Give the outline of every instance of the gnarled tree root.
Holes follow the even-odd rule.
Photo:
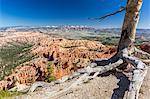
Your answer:
[[[146,55],[150,57],[150,54],[141,50],[136,48],[135,46],[134,48],[134,52],[136,52],[140,53],[144,55]]]
[[[127,56],[129,55],[124,54],[123,57],[123,59],[129,63],[131,63],[135,68],[133,71],[132,81],[131,79],[130,83],[129,90],[127,99],[138,99],[139,93],[139,91],[143,82],[144,78],[145,77],[147,73],[148,67],[146,64],[139,60],[135,57]]]
[[[122,52],[121,51],[120,55],[117,56],[121,57],[119,58],[128,63],[131,63],[135,68],[133,71],[133,75],[130,83],[129,90],[128,94],[127,99],[138,99],[139,93],[139,91],[143,82],[145,76],[146,76],[148,68],[148,66],[139,59],[135,57],[131,56],[129,56],[125,53],[126,51]],[[147,55],[149,54],[142,52],[143,55],[143,53]]]
[[[90,79],[92,79],[98,75],[108,71],[114,69],[124,62],[122,61],[124,61],[128,63],[130,63],[136,68],[133,71],[133,75],[132,80],[131,80],[128,94],[127,99],[138,99],[139,93],[140,88],[143,82],[143,80],[146,75],[148,68],[148,66],[140,60],[134,57],[128,56],[127,54],[123,54],[122,52],[119,54],[118,54],[115,60],[110,59],[101,60],[97,61],[97,64],[101,64],[102,61],[102,64],[107,64],[109,65],[101,66],[97,66],[95,65],[89,66],[86,68],[78,70],[78,73],[86,75],[86,76],[83,77],[81,76],[80,81],[76,81],[74,85],[74,83],[69,87],[66,88],[60,92],[59,92],[52,96],[49,97],[54,98],[61,96],[64,92],[65,93],[69,90],[74,87],[78,84],[81,83],[86,82]],[[92,77],[88,75],[92,74],[90,73],[94,73],[94,75]],[[120,59],[117,61],[116,60],[116,59]],[[115,63],[112,62],[116,61]],[[104,63],[105,62],[107,63]],[[82,78],[82,81],[81,79]]]
[[[54,84],[59,84],[71,79],[79,77],[75,82],[68,87],[68,86],[62,90],[60,91],[52,92],[52,93],[50,92],[48,96],[49,98],[53,98],[53,99],[61,97],[63,95],[68,93],[71,89],[76,87],[77,85],[88,81],[94,78],[98,75],[116,68],[120,66],[121,66],[122,63],[126,62],[131,64],[135,67],[133,71],[133,76],[130,83],[127,99],[138,99],[139,93],[140,88],[143,82],[143,80],[146,75],[148,68],[148,66],[140,60],[139,59],[135,57],[129,56],[126,54],[126,50],[121,51],[123,52],[118,52],[116,55],[109,59],[102,60],[98,60],[86,67],[87,68],[80,69],[72,75],[70,76],[66,76],[61,79],[60,79],[56,81],[52,82],[52,86]],[[34,87],[31,86],[30,92],[32,92],[36,89],[35,85]],[[43,86],[43,84],[38,84],[41,86]],[[92,76],[90,75],[93,74]]]

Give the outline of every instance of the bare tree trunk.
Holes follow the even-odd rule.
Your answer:
[[[147,73],[147,69],[148,69],[146,65],[141,61],[134,57],[128,56],[129,52],[130,51],[128,51],[130,47],[132,47],[133,44],[135,40],[136,30],[139,19],[140,11],[142,4],[142,0],[128,0],[126,7],[126,12],[123,25],[122,27],[122,31],[120,40],[118,46],[118,54],[119,52],[123,52],[122,55],[123,55],[122,57],[127,63],[131,63],[135,68],[133,71],[133,76],[131,81],[130,84],[128,95],[127,99],[138,99],[139,93],[139,91],[145,76]]]
[[[123,25],[122,27],[122,31],[121,36],[118,47],[118,52],[126,48],[128,48],[132,45],[135,40],[136,29],[139,19],[140,11],[142,4],[142,0],[128,0],[126,8],[126,12]]]
[[[141,87],[143,80],[146,74],[148,69],[147,65],[137,58],[135,57],[129,56],[130,49],[129,51],[130,46],[132,46],[135,40],[136,30],[139,19],[140,11],[142,4],[142,0],[129,0],[127,1],[126,10],[125,8],[126,12],[123,23],[121,37],[118,45],[117,54],[109,59],[104,60],[96,61],[97,65],[105,65],[113,63],[119,59],[125,60],[124,61],[124,63],[128,63],[132,64],[135,68],[133,71],[133,75],[131,81],[130,80],[130,85],[128,93],[128,95],[127,99],[138,99],[140,87]],[[110,16],[110,13],[109,15],[106,16]]]

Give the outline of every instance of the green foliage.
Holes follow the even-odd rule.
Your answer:
[[[25,93],[17,92],[12,92],[5,90],[6,91],[2,90],[0,92],[0,99],[14,99],[14,96],[16,96],[24,94]]]
[[[103,43],[105,45],[113,45],[117,46],[120,38],[120,34],[114,33],[110,33],[112,34],[105,32],[107,33],[99,33],[96,35],[84,36],[80,37],[85,40],[99,41]],[[149,42],[147,40],[143,40],[139,38],[136,38],[135,43],[135,45],[139,46],[140,44],[144,42]]]
[[[46,81],[49,82],[56,80],[57,79],[53,76],[50,76],[49,79],[48,77]]]
[[[52,65],[52,62],[48,62],[48,68],[47,66],[48,74],[46,77],[46,80],[44,81],[49,82],[56,80],[56,78],[52,75],[53,71],[53,69],[51,65]]]
[[[118,45],[119,39],[118,37],[107,37],[102,40],[104,41],[100,41],[105,45]]]
[[[4,90],[0,91],[0,99],[3,99],[7,97],[11,97],[12,95],[12,93],[8,91],[2,91]]]
[[[101,36],[90,36],[82,37],[82,39],[89,40],[99,41],[103,43],[105,45],[117,45],[119,41],[119,37],[117,36],[103,35],[99,35]]]
[[[11,43],[6,46],[2,46],[0,49],[0,80],[1,80],[6,76],[10,74],[12,69],[13,69],[17,66],[32,59],[33,57],[29,52],[32,46],[33,46],[32,44],[24,43]]]

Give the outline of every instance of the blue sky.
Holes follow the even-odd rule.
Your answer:
[[[121,27],[123,21],[125,11],[114,16],[108,18],[100,22],[99,22],[95,20],[91,20],[87,19],[90,17],[90,18],[102,16],[111,12],[113,12],[119,9],[119,6],[123,6],[126,4],[126,0],[0,0],[0,25],[1,27],[6,26],[16,26],[20,25],[25,26],[37,26],[58,25],[83,25],[95,27],[100,28],[112,28]],[[141,17],[139,23],[138,28],[150,28],[150,0],[143,0],[143,4],[141,12]]]

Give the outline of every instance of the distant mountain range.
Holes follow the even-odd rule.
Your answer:
[[[66,29],[70,30],[68,29],[80,30],[89,30],[97,32],[97,31],[100,32],[98,31],[112,33],[112,32],[119,33],[121,32],[121,29],[119,28],[106,28],[102,29],[104,28],[100,29],[97,29],[92,27],[84,26],[11,26],[9,27],[0,27],[0,31],[16,31],[14,30],[19,31],[28,31],[33,30],[48,29],[63,29],[61,30]],[[140,34],[144,33],[145,34],[150,33],[150,29],[137,29],[137,33]]]
[[[121,34],[121,29],[119,28],[111,28],[97,29],[92,27],[84,26],[35,26],[37,27],[31,26],[11,26],[9,27],[2,27],[0,28],[0,32],[20,32],[18,31],[23,32],[28,32],[26,31],[35,32],[48,33],[52,31],[69,31],[67,32],[72,31],[78,31],[82,32],[83,31],[87,31],[93,34],[101,35],[101,33],[106,33],[106,35],[110,33],[112,34],[119,35]],[[136,38],[140,38],[144,39],[147,38],[145,39],[150,39],[150,29],[137,29],[137,33]]]

